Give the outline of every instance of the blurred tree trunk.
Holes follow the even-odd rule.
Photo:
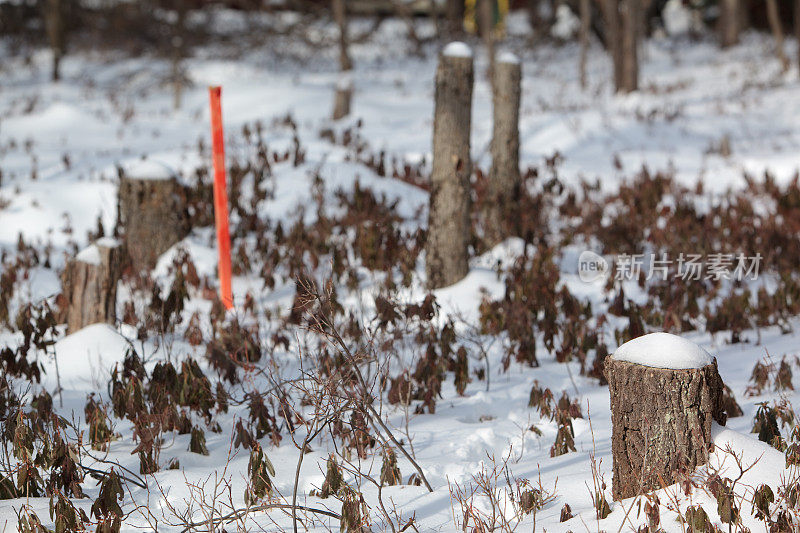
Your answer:
[[[416,31],[413,15],[411,8],[407,3],[407,0],[393,0],[392,4],[397,17],[404,21],[407,27],[409,39],[414,43],[414,53],[421,57],[422,55],[422,43]]]
[[[436,0],[429,0],[428,5],[430,11],[430,15],[435,28],[435,32],[437,36],[441,35],[441,27],[439,15],[440,15],[439,10],[438,4]]]
[[[352,70],[353,65],[349,53],[349,42],[347,16],[346,4],[346,0],[332,0],[332,8],[333,16],[339,30],[339,46],[340,66],[342,71],[347,71]]]
[[[514,233],[519,219],[519,190],[522,183],[519,168],[519,121],[521,94],[521,63],[517,57],[504,54],[498,60],[495,66],[493,85],[493,134],[490,148],[492,159],[488,187],[488,198],[483,208],[485,241],[492,247]]]
[[[484,42],[489,61],[488,74],[489,81],[494,81],[495,55],[494,16],[493,13],[492,0],[477,0],[477,20],[479,27],[479,32]]]
[[[776,0],[767,0],[766,5],[769,24],[775,40],[776,53],[784,71],[786,71],[789,67],[789,61],[784,52],[784,37],[778,7]]]
[[[61,60],[65,52],[66,40],[66,29],[64,9],[64,0],[46,0],[45,4],[44,19],[48,40],[53,54],[52,63],[51,77],[54,82],[60,80],[60,66]]]
[[[638,89],[638,51],[641,23],[641,0],[622,0],[620,12],[622,45],[621,58],[622,62],[621,75],[621,85],[617,86],[618,92],[631,92]]]
[[[455,38],[459,36],[463,33],[463,24],[465,7],[463,0],[447,0],[446,7],[447,29],[449,38]]]
[[[591,21],[591,7],[590,0],[580,0],[579,8],[580,14],[580,48],[579,71],[581,88],[585,89],[587,85],[587,75],[586,71],[588,50],[589,46],[589,36]]]
[[[173,106],[176,111],[181,107],[182,96],[186,79],[182,63],[185,56],[185,41],[186,33],[185,29],[186,11],[186,4],[185,0],[174,0],[174,5],[176,12],[176,19],[171,40],[172,54],[172,62],[173,100]]]
[[[739,37],[741,18],[741,4],[740,0],[720,0],[720,13],[718,25],[718,29],[720,36],[720,45],[724,48],[732,46],[738,43]]]
[[[622,41],[620,33],[619,0],[602,0],[603,12],[605,20],[605,40],[607,49],[612,61],[613,69],[613,79],[615,88],[618,92],[622,84]]]
[[[797,44],[797,53],[798,69],[800,69],[800,0],[795,0],[794,5],[794,27],[795,37]]]

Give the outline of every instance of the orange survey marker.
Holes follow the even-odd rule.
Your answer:
[[[214,175],[214,206],[219,257],[218,267],[220,282],[220,297],[226,309],[233,309],[233,303],[231,281],[232,271],[231,262],[230,241],[226,179],[223,132],[221,110],[221,87],[209,87],[212,131],[212,140]]]

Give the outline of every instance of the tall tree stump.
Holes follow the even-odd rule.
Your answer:
[[[470,149],[471,107],[474,78],[472,50],[464,43],[456,42],[448,45],[441,55],[436,73],[435,106],[433,140],[433,166],[432,170],[427,241],[425,245],[426,257],[426,270],[429,288],[434,289],[450,285],[465,277],[468,271],[468,248],[470,229],[470,184],[471,168]]]
[[[67,327],[68,332],[73,332],[95,323],[115,323],[116,296],[117,284],[120,278],[122,259],[122,247],[116,239],[102,238],[83,250],[72,260],[67,265],[62,275],[62,294],[65,307]]]
[[[519,189],[521,179],[519,167],[519,121],[521,90],[521,65],[518,57],[510,53],[500,54],[495,66],[493,85],[493,136],[491,144],[492,165],[489,176],[488,195],[484,215],[485,238],[490,245],[496,244],[508,236],[510,223],[516,220]]]
[[[725,423],[722,399],[724,386],[717,369],[716,359],[694,344],[674,335],[656,333],[637,338],[625,344],[605,360],[605,374],[609,384],[612,415],[613,497],[618,500],[646,493],[681,481],[681,473],[690,473],[698,466],[707,463],[712,444],[712,422]]]
[[[148,166],[152,170],[151,177],[147,177],[145,168],[138,169],[134,175],[121,176],[118,197],[118,232],[122,234],[131,263],[137,271],[154,268],[159,256],[185,237],[189,232],[189,217],[187,207],[186,193],[175,177],[162,169]]]

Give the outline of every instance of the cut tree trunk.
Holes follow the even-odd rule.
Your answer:
[[[496,63],[493,87],[493,103],[494,115],[493,136],[491,145],[492,165],[489,176],[488,193],[484,215],[485,238],[490,246],[496,244],[509,236],[511,226],[517,218],[517,209],[519,189],[521,180],[519,168],[519,118],[521,94],[521,67],[519,59],[512,55],[506,54],[500,57]]]
[[[470,186],[471,168],[470,149],[471,107],[474,77],[473,55],[464,53],[469,49],[463,43],[454,43],[447,46],[440,58],[436,74],[435,107],[433,139],[433,165],[431,179],[428,231],[425,247],[426,253],[426,269],[429,288],[433,289],[451,285],[466,276],[468,269],[468,249],[470,230]]]
[[[720,12],[718,27],[720,38],[720,46],[724,48],[732,46],[739,42],[740,21],[741,17],[740,10],[741,9],[740,0],[720,0],[719,6]]]
[[[351,104],[353,88],[352,84],[352,80],[348,75],[343,75],[337,82],[334,98],[334,104],[332,116],[333,120],[338,120],[349,115],[351,111]]]
[[[117,233],[123,236],[127,251],[132,265],[136,271],[153,268],[159,256],[190,233],[186,193],[175,177],[146,179],[121,176],[118,197],[118,224]]]
[[[717,369],[716,361],[702,368],[686,369],[666,369],[649,367],[608,357],[605,361],[605,374],[609,383],[612,415],[613,495],[618,500],[660,489],[680,481],[697,467],[707,462],[712,444],[712,422],[725,423],[722,401],[724,386]]]
[[[95,323],[114,323],[116,319],[116,288],[120,277],[123,253],[120,243],[114,239],[102,238],[82,251],[68,263],[62,275],[62,294],[66,313],[67,331],[71,333]]]

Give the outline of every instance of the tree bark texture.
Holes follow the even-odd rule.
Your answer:
[[[346,0],[332,0],[332,9],[334,20],[338,26],[339,34],[339,50],[340,70],[345,71],[352,70],[353,66],[349,53],[349,42]]]
[[[797,55],[796,59],[798,68],[800,71],[800,0],[794,0],[794,30],[795,38],[797,45]]]
[[[448,35],[453,38],[460,36],[463,32],[463,25],[465,5],[463,0],[447,0],[446,7],[446,13],[447,29]]]
[[[484,223],[486,240],[492,246],[509,236],[510,230],[517,217],[518,196],[521,179],[519,167],[519,120],[521,93],[521,66],[519,61],[504,61],[502,59],[496,63],[493,87],[493,105],[494,115],[493,136],[491,144],[492,166],[490,171],[488,187],[488,199],[484,216]]]
[[[332,116],[333,120],[338,120],[349,115],[351,110],[352,91],[353,93],[352,82],[348,79],[344,78],[339,80],[336,86],[334,98],[334,104]]]
[[[654,368],[617,360],[609,356],[605,361],[605,374],[609,384],[612,415],[613,497],[618,500],[660,489],[683,479],[681,473],[690,473],[698,466],[707,463],[712,443],[712,422],[726,423],[722,402],[724,385],[718,373],[716,361],[702,368],[677,370]]]
[[[622,68],[623,64],[622,57],[622,41],[620,33],[620,29],[619,0],[603,0],[603,12],[605,20],[605,39],[607,48],[612,62],[613,70],[613,78],[615,90],[619,91],[623,81]]]
[[[132,265],[136,271],[153,268],[159,256],[190,233],[189,218],[185,191],[175,178],[163,179],[136,179],[123,176],[120,181],[118,197],[118,232],[123,235],[127,251]]]
[[[580,46],[579,73],[581,88],[584,89],[587,87],[587,60],[589,45],[589,36],[591,28],[591,7],[590,0],[580,0],[579,8],[580,16]]]
[[[720,46],[724,48],[732,46],[739,42],[740,22],[741,16],[740,11],[741,7],[740,0],[720,0],[719,4],[720,14],[718,22],[718,29],[720,37]]]
[[[476,17],[478,22],[479,34],[483,40],[489,62],[488,75],[489,80],[493,80],[494,76],[495,60],[495,45],[494,18],[492,0],[477,0],[477,12]]]
[[[117,284],[120,278],[122,261],[122,247],[113,239],[104,238],[91,245],[68,263],[62,275],[62,294],[65,300],[67,329],[71,333],[95,323],[115,323],[116,296]]]
[[[621,75],[621,84],[617,88],[618,92],[628,93],[637,90],[639,73],[638,62],[638,51],[641,23],[641,0],[620,0],[620,14],[622,45],[621,58],[622,62]]]
[[[431,180],[428,232],[425,248],[426,252],[426,269],[429,288],[433,289],[451,285],[466,276],[468,269],[468,246],[470,231],[470,188],[471,167],[470,150],[471,106],[474,77],[473,58],[442,54],[436,73],[435,106],[433,141],[433,164]]]

